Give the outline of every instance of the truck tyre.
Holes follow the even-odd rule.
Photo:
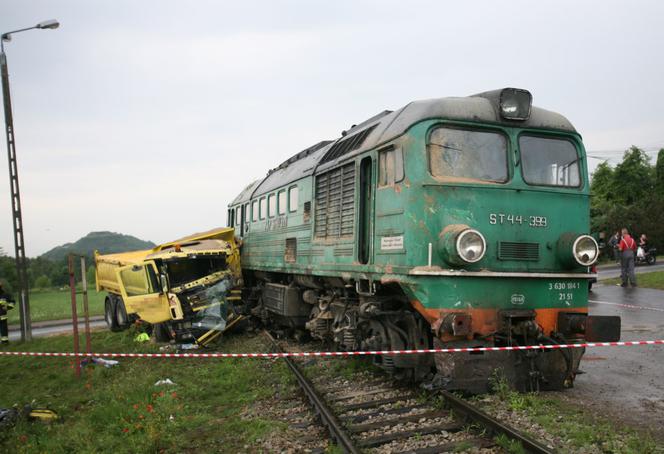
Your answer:
[[[121,297],[117,297],[115,303],[115,314],[117,323],[119,330],[124,330],[128,328],[130,324],[124,303]]]
[[[117,320],[116,316],[115,299],[111,294],[105,298],[105,311],[104,315],[108,328],[113,332],[120,331]]]
[[[154,325],[153,324],[154,328],[153,333],[157,342],[170,342],[171,338],[171,334],[167,324],[165,323],[158,323]]]

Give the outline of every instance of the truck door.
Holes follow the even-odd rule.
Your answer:
[[[122,297],[128,314],[135,313],[142,319],[150,323],[158,323],[171,320],[171,314],[167,297],[163,292],[158,277],[157,266],[153,260],[142,264],[132,265],[119,268],[116,272],[120,286]]]

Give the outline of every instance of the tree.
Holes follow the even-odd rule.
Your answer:
[[[612,200],[614,196],[613,192],[614,188],[613,185],[614,171],[606,161],[598,165],[593,174],[593,178],[591,184],[591,192],[594,198],[597,198],[607,200]]]
[[[613,169],[606,163],[601,164],[595,171],[591,185],[591,232],[605,232],[610,235],[621,227],[627,227],[633,235],[647,234],[652,244],[660,250],[664,244],[664,150],[659,153],[656,167],[651,165],[648,155],[639,148],[633,146],[624,153],[622,162]]]
[[[41,275],[35,280],[34,287],[40,289],[44,289],[49,288],[52,286],[51,281],[46,275]]]
[[[653,171],[649,163],[650,158],[644,151],[633,145],[630,149],[625,152],[622,162],[616,166],[613,177],[613,189],[614,195],[613,200],[624,205],[631,205],[642,200],[647,195],[651,193],[653,185]]]
[[[88,286],[92,286],[96,284],[95,265],[90,265],[86,273],[86,277]]]
[[[655,186],[656,192],[660,197],[664,197],[664,149],[660,149],[658,153],[657,158],[655,169]]]

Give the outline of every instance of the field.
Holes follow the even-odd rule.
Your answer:
[[[120,364],[111,368],[88,366],[78,380],[74,378],[72,359],[0,357],[0,369],[2,373],[2,392],[0,396],[0,407],[23,406],[34,400],[34,405],[57,411],[60,420],[50,424],[22,420],[13,428],[0,430],[0,452],[246,452],[249,446],[256,447],[250,451],[260,450],[266,436],[283,429],[284,424],[252,413],[251,406],[291,392],[295,389],[285,365],[280,361],[257,359],[160,359],[119,358]],[[136,344],[133,339],[137,333],[134,328],[122,333],[94,332],[93,337],[93,351],[155,352],[159,346],[149,343]],[[9,349],[39,351],[71,351],[71,336],[57,336],[24,344],[11,344]],[[222,351],[261,351],[267,348],[263,337],[243,335],[239,337],[228,336],[221,344]],[[155,386],[156,381],[168,378],[175,382],[174,386]]]
[[[32,291],[30,294],[30,312],[32,322],[51,320],[66,319],[71,318],[71,295],[68,287],[62,290],[56,289],[40,291]],[[90,315],[103,315],[104,311],[104,301],[105,293],[98,293],[93,289],[88,292],[88,296]],[[15,308],[9,311],[8,316],[9,324],[19,324],[19,310],[18,301]],[[83,312],[83,305],[82,294],[78,292],[77,299],[79,317]]]
[[[654,272],[644,273],[636,275],[636,280],[639,287],[657,289],[664,290],[664,271],[656,271]],[[621,283],[620,278],[610,279],[602,280],[601,283],[607,285],[616,285]]]

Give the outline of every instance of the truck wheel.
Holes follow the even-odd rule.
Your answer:
[[[154,325],[153,333],[157,342],[170,342],[171,338],[171,334],[167,324],[165,323],[158,323]]]
[[[116,316],[115,299],[110,295],[105,298],[105,312],[104,316],[108,327],[112,332],[120,331],[117,320]]]
[[[121,297],[117,297],[115,304],[115,313],[118,326],[120,330],[126,330],[129,326],[129,321],[124,303]]]

